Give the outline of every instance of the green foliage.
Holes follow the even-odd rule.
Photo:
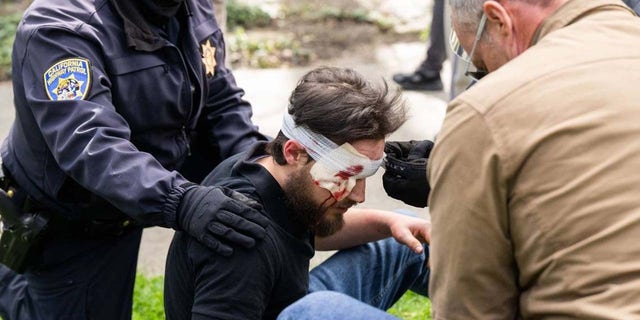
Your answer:
[[[409,291],[387,311],[390,313],[404,320],[427,320],[432,319],[431,314],[431,304],[429,299],[413,292]]]
[[[227,25],[230,30],[241,27],[247,29],[259,27],[265,27],[271,24],[271,19],[270,15],[258,7],[245,5],[233,0],[229,0],[226,7],[227,11]]]
[[[419,35],[420,41],[425,42],[430,39],[430,27],[427,27],[421,31]]]
[[[291,39],[285,35],[281,35],[276,38],[257,39],[253,39],[249,37],[243,28],[237,28],[230,38],[229,45],[229,61],[236,67],[241,66],[257,68],[274,68],[295,65],[303,65],[308,63],[313,59],[313,55],[309,50],[302,48],[299,42]]]
[[[0,80],[6,80],[10,78],[11,74],[11,53],[17,26],[23,13],[17,13],[5,14],[0,16]]]
[[[156,277],[148,278],[143,275],[139,274],[136,276],[133,301],[133,311],[132,320],[161,320],[165,319],[164,310],[163,293],[164,277],[160,276]]]

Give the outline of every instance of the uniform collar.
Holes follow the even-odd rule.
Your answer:
[[[163,47],[167,44],[167,40],[160,36],[155,30],[156,27],[151,23],[134,3],[134,1],[124,0],[109,0],[112,5],[118,14],[123,19],[124,25],[123,26],[127,43],[128,46],[137,50],[151,52]],[[183,7],[187,15],[189,15],[189,5],[186,0]]]
[[[622,9],[633,13],[634,12],[620,2],[615,0],[591,0],[587,1],[581,0],[569,0],[557,10],[543,21],[543,22],[538,28],[531,42],[531,46],[535,45],[538,42],[545,36],[553,31],[564,27],[575,22],[584,16],[584,14],[590,11],[601,9],[606,7]]]

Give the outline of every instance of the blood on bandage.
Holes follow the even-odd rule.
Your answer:
[[[335,177],[337,177],[343,180],[347,180],[350,178],[359,174],[363,171],[363,166],[361,165],[353,165],[355,166],[351,166],[345,170],[342,170],[335,174]]]
[[[343,198],[348,191],[345,189],[338,191],[332,193],[333,198],[338,201]]]

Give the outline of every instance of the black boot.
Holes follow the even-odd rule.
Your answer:
[[[392,79],[401,86],[405,90],[414,90],[435,91],[439,91],[443,89],[443,85],[440,77],[439,72],[432,71],[424,72],[418,71],[413,72],[415,73],[407,74],[395,74]]]

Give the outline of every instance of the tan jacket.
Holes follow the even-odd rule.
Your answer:
[[[451,102],[432,156],[428,173],[432,189],[430,203],[433,226],[431,256],[432,275],[430,289],[435,319],[640,319],[640,20],[617,0],[571,0],[546,20],[536,34],[533,46]]]

